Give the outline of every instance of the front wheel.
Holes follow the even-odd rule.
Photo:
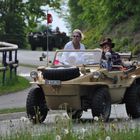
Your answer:
[[[95,92],[92,98],[92,103],[91,107],[92,113],[93,118],[96,116],[104,120],[104,121],[108,121],[110,115],[111,109],[111,98],[109,92],[107,88],[98,88]]]
[[[48,111],[48,109],[46,103],[45,97],[43,92],[41,88],[35,88],[31,89],[27,97],[26,106],[27,115],[30,120],[34,123],[37,124],[35,123],[40,123],[44,121],[47,115]]]
[[[140,117],[140,85],[136,84],[134,85],[130,88],[128,90],[125,96],[125,103],[126,109],[128,116],[133,117],[131,118],[136,118]]]

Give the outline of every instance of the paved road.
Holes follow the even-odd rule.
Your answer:
[[[30,51],[22,50],[18,50],[18,54],[19,64],[25,64],[29,65],[38,66],[47,65],[47,59],[43,59],[46,61],[40,61],[39,59],[42,55],[42,53],[44,53],[48,54],[48,60],[52,60],[54,53],[55,52],[47,52],[49,53],[42,51]]]
[[[26,98],[29,91],[32,87],[31,88],[11,94],[0,96],[0,109],[9,108],[21,107],[25,107],[26,102]],[[39,57],[42,55],[43,51],[32,51],[20,50],[19,49],[18,54],[19,65],[28,65],[36,67],[43,65],[46,65],[47,63],[45,58],[45,61],[39,61]],[[30,77],[30,73],[32,70],[36,70],[36,68],[28,67],[19,66],[17,70],[18,75],[24,76],[25,77],[30,80],[31,80]],[[49,59],[52,59],[52,57],[54,53],[55,52],[49,52],[48,55],[49,55]]]
[[[0,109],[9,108],[25,107],[26,102],[26,98],[29,91],[31,87],[25,90],[14,93],[9,94],[0,96]],[[30,80],[31,80],[29,76],[31,70],[35,69],[34,68],[20,67],[22,66],[18,67],[18,74],[23,76]]]

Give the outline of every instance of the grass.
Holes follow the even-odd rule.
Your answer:
[[[124,133],[123,132],[117,133],[111,134],[113,133],[109,133],[110,135],[109,137],[107,132],[103,135],[99,135],[100,131],[94,132],[94,131],[89,134],[85,134],[81,136],[80,131],[79,134],[75,134],[72,132],[71,132],[68,134],[63,134],[63,136],[58,135],[56,134],[52,134],[55,132],[46,132],[46,133],[41,135],[39,134],[33,135],[29,133],[31,132],[23,132],[23,130],[21,134],[21,132],[16,134],[9,137],[8,136],[4,138],[1,135],[1,140],[27,140],[25,139],[30,140],[28,139],[33,140],[133,140],[134,137],[135,140],[139,140],[138,137],[139,136],[138,132],[134,132],[133,136],[131,132],[132,131],[128,131],[124,136]]]
[[[7,94],[19,91],[27,88],[30,87],[30,83],[29,82],[26,78],[19,76],[15,76],[13,75],[12,79],[10,79],[10,75],[8,71],[6,74],[6,77],[5,84],[2,84],[2,81],[0,81],[0,95]],[[2,80],[2,73],[0,73],[0,80]]]
[[[18,124],[20,129],[14,129],[18,126],[14,126],[14,122],[11,121],[9,127],[10,127],[8,133],[6,133],[2,135],[0,135],[0,139],[3,140],[139,140],[140,135],[139,131],[139,127],[137,125],[134,129],[132,120],[127,121],[123,121],[121,122],[122,124],[120,128],[120,126],[117,122],[105,123],[104,122],[100,120],[96,121],[95,120],[91,123],[84,124],[80,122],[80,123],[77,124],[82,126],[80,127],[75,127],[73,123],[77,123],[78,122],[74,122],[69,118],[61,114],[60,115],[56,115],[54,119],[54,123],[50,125],[51,124],[43,125],[33,125],[26,120],[25,119],[23,120],[21,119]]]
[[[14,113],[21,112],[25,112],[26,111],[25,107],[21,107],[23,108],[12,108],[0,109],[0,114]]]

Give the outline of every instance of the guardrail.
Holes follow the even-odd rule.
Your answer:
[[[0,65],[0,72],[4,73],[3,74],[2,79],[2,83],[4,86],[6,79],[6,72],[9,68],[10,72],[10,81],[13,77],[13,70],[16,77],[18,64],[17,54],[18,46],[15,44],[8,43],[4,42],[0,42],[0,52],[2,55]]]

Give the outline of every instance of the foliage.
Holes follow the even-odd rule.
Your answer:
[[[74,0],[69,0],[70,5],[69,3],[70,12],[73,14],[70,14],[69,20],[73,22],[71,26],[73,30],[75,27],[73,24],[76,24],[76,27],[77,28],[80,28],[84,32],[87,37],[85,40],[85,42],[89,48],[93,48],[97,46],[99,43],[97,44],[102,38],[107,37],[105,36],[110,37],[118,39],[119,42],[121,36],[121,38],[128,36],[131,36],[130,39],[128,42],[131,42],[130,46],[133,45],[133,39],[132,41],[131,37],[134,37],[133,33],[138,31],[140,28],[139,23],[140,25],[140,14],[139,16],[140,8],[140,1],[131,0],[127,1],[121,0],[99,0],[101,1],[95,0],[77,0],[77,4],[76,5]],[[125,26],[120,27],[122,26],[120,24],[125,22],[126,23],[122,25],[125,25],[129,22],[132,24],[128,26],[127,31],[125,27]],[[113,30],[117,28],[117,25],[119,25],[120,29],[119,33],[121,34],[115,34],[117,33]],[[80,9],[80,12],[77,12],[77,9]],[[124,43],[123,41],[123,43],[120,45],[124,45]],[[129,45],[127,44],[125,44],[125,45]]]
[[[78,3],[78,1],[72,0],[71,1],[70,0],[68,4],[69,6],[70,7],[71,7],[70,13],[70,17],[73,17],[69,19],[69,21],[71,25],[71,27],[72,29],[80,27],[81,29],[83,24],[82,21],[80,19],[80,13],[83,12],[82,8]]]
[[[54,7],[58,9],[59,9],[60,3],[61,0],[54,1],[50,0],[38,0],[40,1],[34,0],[25,1],[21,0],[1,0],[0,3],[0,37],[2,41],[5,41],[18,44],[20,49],[26,46],[27,40],[27,36],[26,38],[27,33],[31,31],[34,27],[36,27],[39,22],[39,18],[44,18],[45,16],[45,10],[44,12],[41,8],[41,6],[44,6],[49,5],[50,7]]]

